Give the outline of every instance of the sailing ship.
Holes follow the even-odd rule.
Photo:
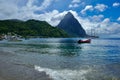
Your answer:
[[[88,37],[93,38],[99,38],[98,34],[97,36],[97,31],[95,29],[91,29]]]

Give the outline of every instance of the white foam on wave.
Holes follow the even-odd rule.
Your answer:
[[[60,70],[56,70],[47,68],[43,68],[39,66],[36,65],[34,66],[35,70],[42,72],[43,71],[47,73],[45,74],[47,74],[52,78],[55,80],[88,80],[85,78],[85,74],[86,74],[91,71],[91,69],[85,70],[70,70],[66,69]]]

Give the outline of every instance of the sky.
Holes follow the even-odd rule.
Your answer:
[[[120,37],[120,0],[0,0],[0,20],[11,19],[18,19],[26,21],[26,20],[33,19],[44,21],[46,21],[53,26],[57,26],[59,22],[63,19],[65,14],[67,14],[67,12],[71,12],[74,16],[79,22],[89,35],[91,29],[92,31],[93,29],[98,33],[96,34],[102,35],[118,37]]]

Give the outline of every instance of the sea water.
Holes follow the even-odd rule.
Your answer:
[[[34,38],[32,39],[24,40],[20,42],[15,42],[1,41],[0,44],[0,48],[1,50],[10,52],[14,54],[16,54],[16,56],[14,56],[13,61],[18,64],[30,65],[37,71],[43,71],[47,73],[52,79],[57,80],[120,80],[120,39],[118,38],[104,38],[92,39],[91,43],[79,44],[76,42],[81,38]]]

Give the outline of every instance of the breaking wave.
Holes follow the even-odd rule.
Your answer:
[[[39,66],[36,65],[34,66],[35,70],[42,72],[43,71],[47,73],[45,74],[47,74],[52,78],[55,80],[87,80],[85,76],[85,75],[91,71],[90,69],[86,70],[70,70],[66,69],[60,70],[56,70],[47,68],[43,68]]]

